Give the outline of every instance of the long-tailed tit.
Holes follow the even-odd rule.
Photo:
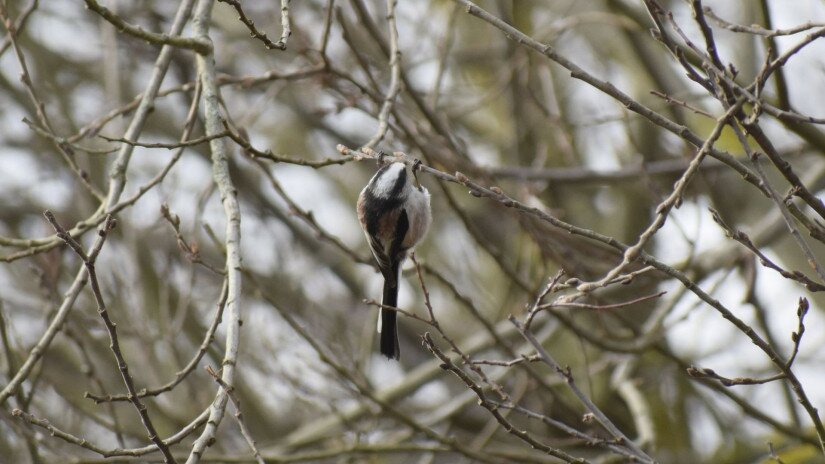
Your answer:
[[[389,163],[380,168],[360,194],[357,205],[358,218],[367,238],[369,245],[384,279],[382,305],[396,307],[401,266],[410,249],[423,239],[431,223],[430,194],[418,181],[417,172],[420,162],[416,161],[412,168],[401,162]],[[381,309],[378,324],[378,331],[380,335],[380,352],[389,359],[398,359],[400,355],[396,324],[396,311]]]

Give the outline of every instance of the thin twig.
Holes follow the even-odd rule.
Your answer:
[[[91,354],[85,345],[84,337],[76,333],[68,327],[64,330],[67,337],[73,341],[77,347],[81,357],[81,366],[80,370],[99,391],[104,392],[105,388],[100,377],[96,374]],[[115,435],[119,447],[124,448],[125,444],[122,429],[115,406],[109,403],[106,407],[112,420],[112,431]]]
[[[814,28],[825,27],[825,23],[812,22],[808,22],[800,24],[791,28],[783,29],[776,29],[764,28],[758,24],[746,25],[735,24],[724,19],[715,14],[710,7],[704,7],[703,10],[706,16],[724,28],[734,32],[764,36],[770,38],[780,36],[792,35],[807,31]]]
[[[632,299],[627,301],[611,304],[606,304],[602,305],[598,304],[592,304],[568,302],[554,302],[543,304],[537,307],[540,309],[545,309],[553,307],[582,309],[598,311],[608,311],[634,305],[648,300],[658,298],[667,293],[666,291],[661,291],[656,293]]]
[[[545,444],[538,441],[525,431],[515,426],[503,416],[494,403],[488,400],[486,395],[479,385],[475,382],[463,371],[456,366],[434,343],[429,333],[424,333],[424,344],[442,363],[441,368],[454,374],[478,396],[480,404],[491,413],[507,432],[529,444],[529,445],[565,462],[582,463],[590,462],[583,458],[579,458],[570,455],[561,450]]]
[[[196,242],[190,244],[183,235],[180,230],[180,217],[170,211],[168,204],[164,203],[161,206],[161,215],[170,225],[173,228],[178,246],[188,260],[193,263],[198,264],[218,275],[225,276],[226,272],[207,262],[202,259],[200,253],[200,249]]]
[[[238,14],[238,19],[248,28],[251,37],[262,42],[267,49],[273,49],[286,50],[288,38],[291,34],[289,14],[289,0],[281,0],[281,16],[282,32],[278,42],[272,42],[265,32],[260,32],[256,27],[253,20],[248,17],[244,11],[239,0],[218,0],[219,2],[228,4],[234,8]]]
[[[487,385],[504,401],[511,401],[510,396],[499,383],[492,380],[489,377],[478,365],[474,364],[468,355],[463,352],[455,341],[445,332],[436,318],[430,299],[429,291],[424,280],[420,265],[417,260],[413,252],[410,257],[415,267],[420,287],[423,293],[425,306],[427,309],[429,318],[426,322],[437,331],[440,337],[449,344],[453,352],[460,356],[462,362],[480,378],[483,383]]]
[[[621,444],[625,446],[634,453],[637,458],[645,462],[654,462],[654,460],[649,456],[613,424],[613,422],[593,403],[591,399],[580,390],[576,384],[569,370],[561,367],[549,354],[541,345],[536,338],[517,321],[515,317],[510,316],[509,320],[517,329],[526,340],[531,344],[543,361],[562,377],[572,392],[586,408],[589,413]]]
[[[50,139],[66,164],[80,181],[86,190],[99,200],[103,200],[104,196],[98,187],[91,183],[89,175],[78,166],[70,146],[66,143],[61,143],[60,138],[54,135],[54,131],[44,103],[40,98],[32,80],[24,54],[17,41],[15,25],[8,13],[5,2],[0,2],[0,19],[8,32],[8,38],[14,51],[21,70],[20,78],[35,109],[36,115],[45,132],[51,135]]]
[[[764,170],[757,162],[759,154],[751,149],[749,141],[738,125],[732,125],[733,130],[753,165],[755,170],[762,180],[769,193],[770,198],[774,203],[785,221],[790,234],[804,255],[809,266],[814,270],[821,280],[825,283],[825,271],[808,243],[803,237],[788,207],[786,202],[773,187]],[[761,146],[768,152],[773,151],[773,147],[756,124],[743,123],[747,132],[759,141]],[[803,185],[801,180],[797,178],[798,183],[791,182],[795,192],[804,199],[806,195],[798,193],[802,189],[809,191]],[[768,155],[773,161],[777,154]],[[780,162],[787,164],[785,159]],[[821,202],[817,197],[816,201]]]
[[[717,374],[714,370],[707,368],[700,368],[692,366],[687,369],[688,376],[689,375],[696,378],[706,378],[718,381],[723,385],[727,387],[741,385],[759,385],[785,379],[785,375],[781,373],[768,377],[759,379],[755,378],[745,377],[728,378]]]
[[[546,415],[534,412],[516,404],[506,403],[500,403],[491,401],[491,404],[497,407],[516,411],[532,419],[536,419],[571,436],[582,440],[589,446],[595,446],[604,447],[633,461],[637,461],[638,457],[624,447],[615,443],[602,439],[595,438]]]
[[[716,210],[710,207],[710,212],[713,219],[724,231],[726,236],[740,243],[757,256],[762,265],[777,272],[784,277],[798,282],[803,285],[809,290],[813,292],[825,291],[825,285],[812,280],[802,273],[798,271],[787,271],[772,261],[755,245],[747,234],[731,227],[722,219],[721,214]]]
[[[564,275],[564,271],[560,270],[550,279],[548,281],[541,293],[535,299],[528,311],[525,321],[525,328],[529,329],[530,326],[535,316],[539,311],[543,301],[547,295],[551,293],[556,289]]]
[[[509,367],[520,364],[526,362],[536,362],[542,360],[536,355],[531,355],[527,356],[523,356],[519,358],[508,361],[492,360],[488,360],[484,359],[480,360],[473,360],[471,364],[480,365],[487,365]]]
[[[798,326],[796,331],[791,333],[791,338],[794,345],[793,346],[792,352],[785,365],[787,369],[790,369],[798,354],[802,339],[805,330],[804,319],[808,312],[810,306],[808,300],[805,298],[800,297],[799,299],[797,312]]]
[[[117,142],[145,148],[153,148],[176,149],[184,147],[189,147],[199,145],[214,139],[228,136],[228,132],[223,132],[211,135],[174,143],[149,143],[129,140],[121,137],[110,137],[100,134],[97,136],[110,142]]]
[[[16,23],[14,25],[15,31],[19,34],[21,30],[23,30],[33,12],[39,7],[39,0],[32,0],[27,8],[21,12],[17,19]],[[2,56],[9,48],[12,45],[11,38],[7,38],[0,46],[0,56]]]
[[[115,227],[116,222],[112,216],[107,216],[106,220],[98,232],[98,239],[87,256],[80,244],[69,235],[57,221],[51,211],[46,211],[45,216],[60,238],[75,251],[84,263],[88,276],[99,314],[104,323],[110,338],[110,347],[114,355],[123,380],[129,393],[130,400],[136,409],[150,439],[158,448],[164,456],[164,460],[168,464],[177,463],[168,447],[160,438],[150,418],[146,407],[137,395],[137,390],[126,361],[120,348],[116,326],[112,321],[108,313],[97,278],[96,261],[108,234]]]
[[[397,0],[386,0],[387,15],[386,17],[389,30],[390,44],[390,62],[389,62],[391,73],[390,84],[381,107],[378,117],[378,128],[373,136],[364,146],[370,148],[374,147],[383,140],[389,127],[389,117],[395,101],[401,89],[400,77],[401,71],[400,58],[401,60],[401,54],[398,43],[398,33],[396,21],[396,9]]]
[[[715,127],[704,143],[683,174],[675,184],[672,193],[656,207],[656,216],[652,223],[641,233],[636,243],[625,250],[621,263],[613,268],[599,281],[583,283],[576,288],[580,291],[589,292],[602,287],[618,275],[632,262],[636,260],[648,242],[664,225],[671,210],[681,204],[683,194],[688,185],[697,172],[703,160],[707,156],[734,114],[739,110],[746,100],[741,97],[738,102],[726,111],[724,115],[717,118]]]
[[[109,9],[101,5],[95,0],[84,0],[88,9],[93,11],[112,24],[116,29],[155,45],[169,45],[178,48],[189,49],[195,51],[200,54],[206,54],[211,53],[212,49],[211,43],[198,38],[152,32],[131,24],[127,22]]]
[[[214,340],[216,331],[221,321],[224,308],[226,303],[227,293],[227,283],[225,279],[222,288],[210,326],[207,330],[201,343],[198,350],[186,366],[175,374],[172,380],[161,386],[153,388],[145,388],[138,391],[136,395],[140,398],[155,396],[171,391],[187,377],[197,366]],[[118,402],[131,401],[128,395],[96,395],[85,391],[84,397],[92,400],[97,404],[105,402]]]
[[[527,443],[534,448],[538,449],[565,462],[582,464],[591,462],[583,458],[578,458],[568,454],[561,450],[538,441],[525,431],[515,426],[503,416],[496,405],[488,399],[481,387],[475,382],[462,370],[455,365],[450,358],[439,349],[433,341],[429,333],[425,333],[423,337],[425,345],[442,363],[440,367],[454,374],[465,383],[466,386],[474,391],[479,398],[481,406],[488,410],[507,432],[513,435],[517,438]]]
[[[311,160],[290,156],[273,154],[269,149],[262,151],[252,146],[249,140],[232,128],[227,124],[225,124],[226,130],[225,134],[236,143],[244,149],[245,153],[254,159],[265,159],[273,162],[297,165],[318,168],[333,165],[341,165],[353,160],[348,156],[336,158],[329,157],[318,160]]]
[[[237,397],[234,387],[228,385],[223,381],[219,375],[212,367],[207,365],[205,368],[207,372],[225,391],[236,410],[235,417],[241,431],[242,435],[249,446],[252,450],[256,461],[259,464],[265,464],[265,463],[247,426],[243,419],[243,417],[240,406],[240,401]]]
[[[139,448],[121,448],[107,449],[93,443],[86,439],[75,436],[54,426],[47,419],[40,419],[19,409],[14,409],[11,414],[31,424],[42,428],[48,432],[52,436],[99,454],[105,458],[119,456],[127,456],[134,457],[143,456],[158,451],[158,447],[155,444]],[[208,410],[206,410],[175,434],[162,442],[167,446],[171,446],[180,442],[205,423],[208,417]]]
[[[688,109],[694,113],[704,116],[708,118],[715,119],[713,115],[699,108],[695,107],[684,101],[675,98],[665,93],[653,89],[650,93],[665,100],[666,102],[675,104],[683,107]]]

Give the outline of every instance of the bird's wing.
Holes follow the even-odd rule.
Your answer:
[[[389,256],[387,253],[387,248],[377,236],[371,236],[366,233],[369,247],[378,264],[380,270],[385,276],[391,265]]]

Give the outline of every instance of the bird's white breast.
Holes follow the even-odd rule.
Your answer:
[[[406,202],[404,206],[407,213],[409,224],[409,229],[401,245],[405,248],[410,248],[414,246],[424,238],[431,224],[432,220],[430,205],[430,195],[427,189],[422,187],[420,190],[412,186],[409,190]]]

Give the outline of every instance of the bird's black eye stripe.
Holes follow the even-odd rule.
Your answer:
[[[390,197],[398,197],[402,192],[407,180],[407,171],[405,167],[400,172],[391,190],[388,195]],[[385,165],[379,169],[370,181],[370,185],[374,185],[387,173],[385,172],[396,163],[391,163]]]
[[[392,189],[390,194],[390,198],[395,198],[400,196],[406,183],[407,177],[407,171],[405,167],[400,173]]]
[[[364,213],[367,232],[371,235],[375,235],[378,231],[378,223],[381,215],[398,207],[403,203],[404,188],[407,182],[407,171],[405,167],[399,173],[390,191],[386,195],[376,196],[373,189],[367,189],[364,193],[365,197],[364,206]],[[387,175],[387,170],[394,164],[390,163],[380,168],[373,178],[370,183],[374,185],[382,176]]]

